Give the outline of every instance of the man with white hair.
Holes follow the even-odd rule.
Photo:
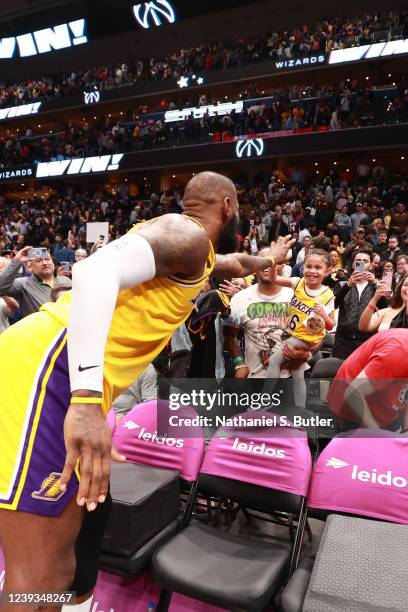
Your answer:
[[[75,252],[75,257],[74,262],[76,263],[83,260],[87,258],[88,255],[86,250],[82,248],[78,248]]]

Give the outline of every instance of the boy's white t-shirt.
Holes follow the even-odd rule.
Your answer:
[[[262,378],[266,377],[266,368],[271,354],[282,345],[282,335],[286,333],[290,308],[290,302],[293,296],[292,288],[283,287],[276,294],[271,296],[262,294],[259,290],[257,283],[233,296],[231,300],[231,314],[225,324],[236,327],[243,327],[245,339],[245,360],[252,376]]]

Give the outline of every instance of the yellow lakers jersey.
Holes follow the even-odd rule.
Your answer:
[[[186,321],[194,307],[193,302],[197,297],[215,265],[215,255],[213,247],[210,242],[210,251],[203,274],[200,278],[188,280],[175,276],[154,279],[119,293],[109,331],[105,350],[104,369],[104,389],[103,398],[104,408],[109,409],[115,398],[128,388],[168,343],[174,331]],[[66,327],[67,325],[71,300],[71,292],[67,292],[55,303],[47,303],[41,308],[57,319]],[[138,231],[141,223],[130,230],[130,232]]]
[[[330,288],[322,285],[321,292],[317,295],[311,295],[308,291],[304,278],[301,278],[294,288],[294,294],[291,301],[289,331],[292,336],[311,344],[319,343],[325,335],[325,328],[321,323],[321,317],[310,318],[313,312],[313,308],[317,304],[327,307],[330,302],[334,300],[334,296]]]

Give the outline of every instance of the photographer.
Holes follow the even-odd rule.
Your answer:
[[[353,271],[348,280],[338,282],[334,287],[335,307],[339,309],[338,322],[333,351],[333,356],[344,360],[373,334],[368,331],[360,331],[358,327],[361,315],[374,296],[377,289],[375,276],[370,270],[373,254],[368,250],[361,249],[355,253],[353,261]]]
[[[62,286],[71,286],[71,281],[63,276],[54,276],[55,266],[47,249],[43,248],[33,248],[28,246],[22,249],[17,253],[3,273],[0,274],[0,296],[9,296],[14,298],[19,302],[23,317],[38,311],[43,304],[51,301],[51,291],[55,284]],[[27,264],[27,271],[31,273],[31,276],[18,277],[22,264]]]

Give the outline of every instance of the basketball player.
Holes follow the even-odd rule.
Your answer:
[[[153,360],[167,344],[172,334],[190,315],[195,299],[211,273],[224,278],[243,277],[284,261],[293,242],[289,236],[271,247],[269,257],[255,257],[242,254],[221,255],[234,250],[239,218],[237,196],[233,182],[221,175],[206,171],[194,177],[185,188],[184,215],[169,214],[134,227],[127,235],[99,250],[91,257],[73,267],[73,290],[12,327],[0,337],[0,365],[2,376],[0,388],[0,538],[6,561],[5,592],[59,591],[74,590],[83,600],[95,585],[102,537],[110,501],[108,493],[111,453],[111,435],[105,418],[114,400]],[[28,611],[16,605],[12,612]]]

